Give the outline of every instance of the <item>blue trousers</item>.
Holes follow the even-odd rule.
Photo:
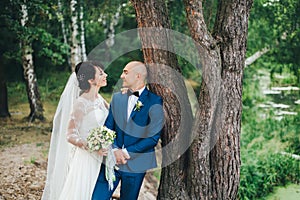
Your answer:
[[[124,172],[120,170],[115,170],[115,173],[116,179],[114,182],[114,188],[113,190],[109,190],[108,182],[107,181],[105,177],[105,165],[103,164],[102,163],[100,172],[93,193],[92,200],[109,200],[121,180],[121,183],[120,200],[133,200],[138,199],[139,192],[145,175],[145,173],[134,173]]]

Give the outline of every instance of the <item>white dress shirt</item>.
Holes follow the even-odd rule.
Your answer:
[[[134,95],[130,95],[128,99],[127,114],[127,119],[129,119],[131,113],[134,107],[137,102],[139,97],[138,97]],[[138,89],[139,95],[140,96],[145,88],[145,85],[144,87],[139,90]]]

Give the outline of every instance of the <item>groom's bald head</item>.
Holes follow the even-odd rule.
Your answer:
[[[143,63],[139,61],[133,61],[129,62],[126,66],[129,69],[137,73],[138,74],[140,74],[144,80],[147,78],[147,69],[144,63]]]
[[[144,63],[143,63],[139,61],[131,61],[124,67],[123,72],[120,77],[123,81],[123,87],[130,88],[128,89],[134,90],[132,91],[138,90],[145,86],[145,84],[147,76],[147,69]]]

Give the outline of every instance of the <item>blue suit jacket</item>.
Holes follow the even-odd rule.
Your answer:
[[[154,149],[159,139],[164,122],[163,102],[161,97],[157,96],[146,88],[139,97],[138,101],[142,102],[143,106],[137,111],[134,107],[128,120],[127,119],[127,115],[128,95],[119,92],[114,94],[110,105],[109,114],[106,120],[105,125],[110,129],[115,130],[117,135],[113,145],[117,148],[126,148],[131,158],[125,165],[119,165],[120,170],[128,172],[144,172],[148,169],[157,167],[157,164]]]

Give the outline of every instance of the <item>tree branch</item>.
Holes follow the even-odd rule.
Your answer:
[[[261,50],[256,52],[251,56],[249,57],[245,60],[245,67],[249,66],[250,65],[262,56],[267,53],[270,49],[266,47]]]

